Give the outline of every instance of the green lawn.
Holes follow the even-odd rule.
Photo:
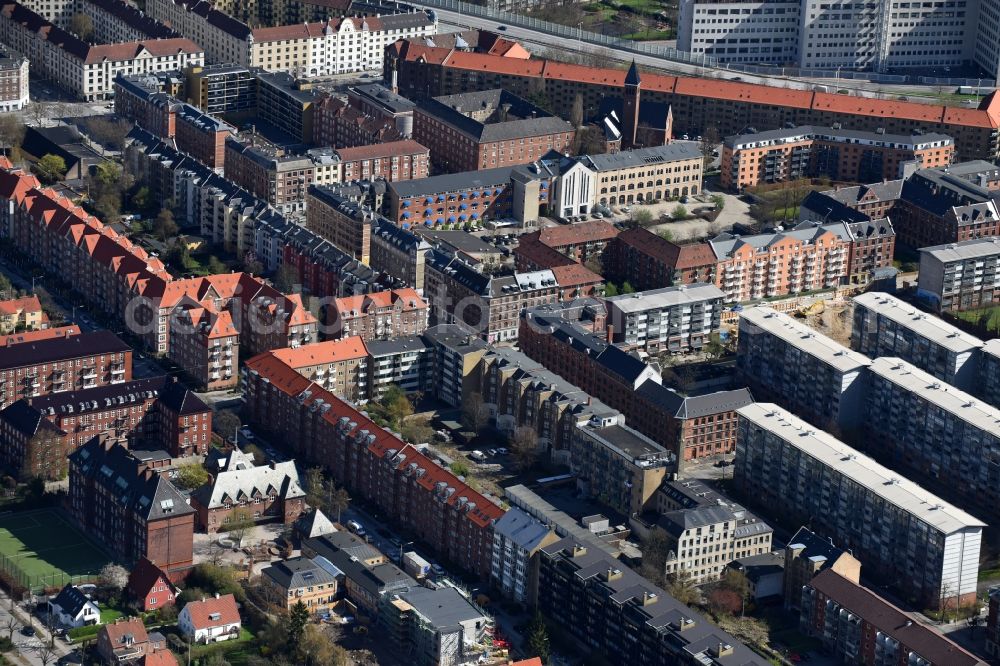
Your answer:
[[[100,604],[100,616],[101,624],[106,624],[114,622],[117,619],[123,617],[123,612],[118,609],[109,607],[104,604]]]
[[[995,306],[989,308],[963,311],[954,313],[959,319],[978,325],[984,325],[988,332],[1000,333],[1000,306]]]
[[[102,566],[109,561],[107,555],[81,533],[54,509],[43,509],[28,512],[16,513],[0,517],[0,565],[16,576],[21,583],[34,589],[50,586],[62,586],[74,577],[96,576]]]

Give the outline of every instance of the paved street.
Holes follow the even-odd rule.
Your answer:
[[[64,640],[56,638],[53,648],[45,649],[50,637],[37,618],[32,618],[32,625],[37,631],[36,635],[29,637],[19,632],[28,619],[28,613],[19,606],[12,612],[10,599],[6,593],[0,592],[0,635],[6,635],[12,616],[16,624],[12,638],[13,642],[17,648],[17,653],[12,655],[19,663],[32,666],[52,666],[57,659],[69,653],[71,649]]]

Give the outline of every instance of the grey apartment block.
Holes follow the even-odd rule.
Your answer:
[[[1000,502],[1000,410],[989,405],[898,358],[874,359],[869,369],[868,393],[865,402],[865,420],[862,441],[872,455],[891,462],[893,467],[906,472],[929,488],[955,498],[963,507],[978,511],[984,516],[995,516]]]
[[[935,316],[921,311],[891,295],[877,292],[869,292],[853,298],[855,306],[851,342],[852,348],[872,358],[883,356],[902,358],[939,379],[964,390],[972,391],[976,383],[982,341]]]
[[[992,305],[1000,295],[1000,238],[989,237],[936,246],[921,248],[918,281],[918,296],[929,302],[939,311],[958,311]]]
[[[872,362],[867,357],[851,350],[794,319],[767,307],[754,307],[744,311],[740,317],[737,362],[738,373],[749,385],[754,396],[760,399],[771,399],[819,427],[850,430],[860,426],[865,392],[865,368]]]
[[[649,350],[664,350],[677,353],[687,352],[699,349],[708,341],[711,334],[719,330],[724,293],[714,285],[705,283],[696,283],[626,294],[605,299],[609,322],[613,327],[613,342]]]
[[[807,522],[859,558],[868,575],[895,589],[897,593],[912,603],[936,606],[943,598],[974,599],[976,592],[981,534],[984,523],[854,449],[773,404],[757,403],[738,409],[739,429],[734,480],[742,493],[770,511],[790,528]]]
[[[975,394],[994,407],[1000,407],[1000,339],[993,339],[985,343],[981,351],[979,369],[979,376]]]

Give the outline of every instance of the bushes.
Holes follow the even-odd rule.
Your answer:
[[[80,642],[84,640],[96,637],[102,625],[87,625],[70,629],[67,633],[68,637],[75,642]]]

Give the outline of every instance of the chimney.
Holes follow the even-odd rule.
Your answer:
[[[500,122],[507,122],[509,112],[512,106],[510,103],[503,103],[500,107]]]
[[[214,596],[216,600],[220,598],[220,595],[217,591]]]
[[[606,330],[607,340],[609,343],[613,341],[614,327],[614,323],[607,323]]]

